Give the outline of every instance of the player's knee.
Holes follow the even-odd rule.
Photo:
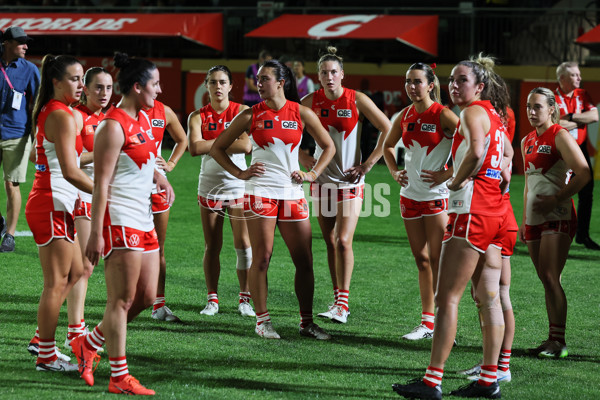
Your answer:
[[[246,247],[248,248],[239,249],[235,249],[237,256],[236,270],[246,270],[250,269],[252,261],[252,251],[250,247]]]
[[[510,291],[510,285],[500,285],[500,296],[501,306],[503,311],[511,310],[512,308],[509,291]]]

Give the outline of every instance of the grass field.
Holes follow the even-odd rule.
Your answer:
[[[166,246],[168,269],[166,302],[185,323],[171,324],[151,320],[149,309],[128,326],[128,360],[131,373],[157,392],[157,398],[172,399],[329,399],[333,398],[366,399],[400,398],[391,390],[391,384],[422,375],[429,361],[430,341],[406,342],[400,338],[419,322],[420,312],[416,270],[398,209],[398,189],[383,166],[377,165],[368,177],[369,184],[380,182],[391,185],[390,194],[382,196],[381,186],[374,186],[375,201],[369,205],[371,213],[360,220],[354,242],[356,262],[350,298],[351,314],[347,325],[336,325],[324,321],[320,324],[335,337],[331,342],[318,342],[298,336],[299,314],[293,288],[293,267],[283,242],[277,237],[269,274],[270,291],[269,308],[275,327],[282,337],[280,341],[266,341],[253,332],[255,320],[237,315],[237,283],[230,229],[226,227],[220,290],[220,313],[213,317],[199,315],[207,299],[202,269],[203,241],[196,194],[200,160],[185,155],[170,177],[178,197],[172,210]],[[567,338],[570,355],[566,360],[540,360],[525,356],[525,348],[537,346],[547,335],[547,323],[542,286],[536,275],[524,245],[519,244],[512,259],[513,275],[511,294],[516,320],[516,332],[511,365],[513,381],[502,385],[503,399],[595,399],[600,397],[598,378],[600,374],[600,253],[587,250],[580,245],[573,244],[563,280],[569,303]],[[17,250],[11,254],[0,254],[0,399],[80,399],[112,397],[107,390],[110,369],[105,355],[95,374],[96,385],[90,388],[75,374],[42,373],[35,370],[35,359],[27,353],[26,346],[35,331],[37,306],[42,287],[42,275],[36,247],[31,237],[17,237]],[[445,393],[467,383],[454,372],[477,363],[481,354],[481,339],[475,307],[466,295],[459,308],[458,343],[447,363],[443,387]],[[313,242],[315,278],[315,313],[325,310],[332,297],[324,244],[317,224],[313,218]],[[102,318],[105,301],[103,269],[100,263],[91,278],[86,309],[86,321],[93,326]],[[519,222],[521,217],[523,177],[516,176],[512,185],[513,203]],[[596,202],[591,236],[600,241],[600,193],[596,184]],[[65,311],[61,316],[56,338],[60,348],[66,334],[66,315]],[[27,231],[23,211],[17,231]],[[31,187],[31,180],[22,189],[25,200]],[[5,195],[1,192],[0,209],[5,211]]]

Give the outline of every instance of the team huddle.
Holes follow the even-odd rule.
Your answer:
[[[578,223],[571,197],[591,180],[589,164],[572,134],[559,124],[561,115],[554,92],[538,87],[529,92],[526,108],[532,131],[521,141],[522,160],[515,160],[509,121],[509,95],[505,82],[494,71],[494,59],[480,55],[456,64],[450,76],[448,88],[452,103],[460,109],[459,116],[440,103],[440,85],[433,66],[417,62],[406,71],[406,92],[412,103],[391,122],[366,94],[343,87],[344,63],[333,46],[318,61],[319,90],[300,98],[292,70],[277,60],[267,60],[255,71],[259,102],[249,107],[229,100],[233,76],[224,64],[209,69],[205,81],[210,103],[189,115],[187,135],[172,109],[156,100],[161,91],[159,70],[152,62],[116,52],[114,62],[122,98],[117,105],[109,105],[113,84],[111,74],[97,66],[86,71],[74,57],[46,55],[42,61],[40,85],[33,112],[35,180],[26,205],[26,218],[38,247],[45,283],[38,309],[38,327],[27,349],[37,356],[37,371],[77,371],[88,386],[94,385],[94,364],[99,361],[98,353],[106,350],[111,369],[109,393],[154,395],[129,373],[126,356],[127,323],[152,305],[152,318],[165,321],[180,320],[165,303],[166,262],[164,252],[169,210],[176,196],[166,177],[186,151],[202,158],[197,195],[205,241],[203,263],[208,301],[201,313],[210,316],[219,313],[218,283],[225,216],[230,220],[237,259],[236,270],[239,283],[239,314],[256,318],[255,333],[267,339],[280,339],[268,310],[268,271],[277,227],[288,249],[295,268],[294,284],[300,312],[299,335],[321,341],[332,337],[313,320],[314,281],[311,224],[303,184],[310,183],[310,194],[326,246],[334,302],[317,316],[339,323],[350,321],[350,288],[354,262],[352,243],[363,200],[365,177],[382,156],[400,191],[400,211],[418,270],[422,315],[415,329],[403,336],[406,340],[433,339],[430,362],[424,377],[405,384],[393,384],[393,391],[406,398],[441,399],[444,366],[455,342],[459,301],[470,280],[480,319],[483,342],[483,361],[466,373],[473,382],[450,393],[462,397],[500,398],[499,382],[511,380],[509,365],[515,326],[509,294],[511,257],[518,236],[526,245],[545,290],[550,336],[530,352],[541,357],[560,358],[568,356],[565,335],[567,305],[559,279]],[[100,258],[104,258],[107,299],[104,317],[93,329],[85,323],[84,308],[88,279]],[[524,162],[526,178],[523,221],[517,225],[509,197],[512,163]],[[60,309],[66,298],[69,324],[65,347],[76,356],[76,365],[56,347],[55,335]],[[376,147],[366,160],[361,160],[361,121],[366,118],[381,132]],[[176,142],[168,161],[160,156],[165,129]],[[399,170],[394,148],[400,140],[405,147],[404,169]],[[308,133],[317,144],[313,154],[301,148],[302,137]],[[558,67],[568,74],[578,68],[570,65]]]

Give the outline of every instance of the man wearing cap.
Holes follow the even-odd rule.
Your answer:
[[[580,70],[577,62],[564,62],[557,67],[556,73],[559,86],[555,92],[556,101],[560,109],[560,125],[574,137],[581,149],[592,172],[593,171],[590,160],[588,148],[587,125],[598,121],[599,117],[597,109],[590,96],[584,89],[580,88],[581,80]],[[592,179],[579,191],[578,196],[576,243],[583,244],[587,249],[600,250],[600,246],[590,238],[589,231],[593,200],[594,179]]]
[[[24,59],[28,47],[27,43],[32,40],[20,26],[10,26],[0,37],[1,46],[0,99],[0,163],[3,169],[4,185],[7,197],[7,207],[6,218],[0,214],[0,234],[2,238],[0,245],[0,252],[14,252],[15,245],[14,236],[22,202],[19,184],[26,181],[27,163],[32,143],[31,120],[31,111],[40,82],[40,74],[38,68],[32,63]]]

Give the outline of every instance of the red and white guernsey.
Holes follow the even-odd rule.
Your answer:
[[[430,183],[423,182],[421,175],[421,170],[438,170],[443,169],[449,158],[452,142],[452,137],[445,134],[441,124],[440,115],[445,107],[435,101],[427,110],[420,114],[416,110],[412,104],[405,112],[402,119],[402,141],[406,150],[404,160],[408,178],[408,185],[400,189],[401,196],[417,201],[425,201],[439,199],[447,199],[449,195],[447,186],[443,184],[430,188]]]
[[[532,207],[537,195],[553,195],[563,188],[567,183],[570,176],[570,171],[556,148],[555,139],[558,132],[563,129],[559,124],[554,124],[538,137],[536,130],[529,133],[523,141],[525,171],[527,184],[526,225],[538,225],[547,221],[558,220],[571,220],[572,199],[567,199],[558,204],[552,212],[546,215],[542,215],[533,211]]]
[[[152,132],[151,135],[155,141],[157,152],[157,156],[162,154],[162,144],[167,123],[164,104],[154,99],[154,107],[144,110],[150,120],[150,124]],[[166,178],[166,174],[163,169],[155,165],[155,169]],[[154,194],[158,193],[155,185],[153,185],[152,192]]]
[[[253,177],[246,181],[245,193],[253,195],[272,199],[287,200],[294,200],[304,198],[303,186],[292,181],[291,174],[294,170],[299,170],[298,155],[299,147],[302,137],[303,128],[299,108],[299,104],[291,101],[286,101],[285,105],[278,111],[271,109],[263,102],[252,106],[252,122],[249,135],[253,146],[252,157],[252,164],[260,162],[265,164],[265,173],[257,177]]]
[[[359,121],[359,114],[356,104],[356,91],[343,87],[343,94],[337,99],[332,101],[327,98],[323,88],[313,93],[312,109],[320,119],[322,125],[329,133],[335,145],[336,151],[335,155],[321,175],[317,179],[318,184],[332,183],[341,188],[351,188],[364,184],[364,175],[359,183],[351,183],[346,181],[344,171],[361,163],[361,127]],[[324,151],[317,144],[314,157],[318,159]]]
[[[245,185],[244,181],[236,178],[227,171],[208,154],[202,155],[202,162],[199,176],[198,195],[213,200],[231,200],[243,197]],[[201,128],[203,140],[212,140],[217,138],[230,124],[233,119],[239,112],[240,103],[230,102],[228,108],[221,113],[217,113],[210,104],[205,106],[199,110],[202,123]],[[240,153],[229,155],[234,164],[244,171],[247,168],[245,155]]]
[[[498,216],[504,214],[505,210],[502,199],[502,194],[500,189],[501,175],[501,166],[504,150],[504,142],[503,138],[507,133],[500,117],[490,102],[486,100],[472,102],[469,107],[478,106],[483,108],[488,115],[490,122],[490,128],[486,135],[484,144],[485,148],[483,157],[472,180],[468,180],[464,187],[457,191],[451,191],[449,199],[449,213],[464,214],[468,213],[489,216]],[[464,159],[467,148],[467,143],[459,133],[460,125],[459,121],[452,141],[452,153],[455,174]]]
[[[137,120],[132,118],[120,108],[113,108],[107,112],[104,120],[116,120],[123,129],[125,141],[119,155],[112,180],[109,184],[107,211],[105,218],[104,225],[116,225],[129,227],[147,232],[152,230],[154,226],[150,199],[153,183],[154,170],[157,151],[154,139],[151,135],[150,120],[143,110],[139,112]]]
[[[89,152],[93,152],[94,137],[95,131],[98,125],[105,115],[103,112],[96,114],[90,110],[87,106],[80,104],[74,108],[82,114],[83,120],[83,127],[81,133],[81,138],[83,145],[83,153]],[[82,171],[93,181],[94,177],[93,163],[89,163],[81,167]],[[82,191],[78,191],[82,202],[91,203],[92,199],[92,195]]]
[[[60,167],[55,148],[55,143],[47,139],[45,132],[45,123],[50,113],[59,110],[63,110],[73,115],[72,109],[60,101],[52,99],[42,108],[38,116],[36,134],[36,160],[35,164],[36,170],[33,186],[28,199],[28,208],[34,212],[41,212],[60,211],[73,213],[74,207],[78,194],[78,190],[64,178]],[[82,143],[80,133],[76,137],[77,165],[82,151]]]

